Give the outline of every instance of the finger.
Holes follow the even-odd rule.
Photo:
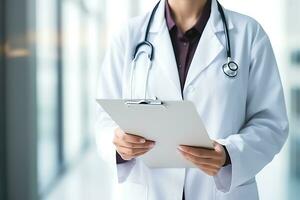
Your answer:
[[[120,131],[119,130],[116,134],[117,137],[122,140],[130,143],[142,144],[146,142],[146,139],[142,137],[126,133]]]
[[[205,173],[211,176],[216,176],[217,175],[219,170],[215,170],[201,166],[199,166],[197,167]]]
[[[115,145],[116,146],[120,146],[130,148],[150,148],[150,149],[154,147],[155,143],[155,142],[147,140],[144,144],[139,144],[126,142],[117,137],[115,137],[113,141],[113,142]]]
[[[118,146],[117,149],[117,151],[123,154],[130,155],[128,156],[132,156],[134,155],[142,152],[149,151],[149,148],[144,148],[136,149],[124,147]]]
[[[193,163],[194,165],[202,171],[210,176],[214,176],[218,174],[216,173],[218,173],[220,169],[217,168],[213,166],[205,165],[200,165]]]
[[[144,151],[134,154],[134,157],[137,157],[142,155],[146,153],[152,149],[147,149],[149,150]]]
[[[205,157],[205,159],[193,156],[194,155],[188,154],[183,155],[189,160],[194,163],[198,165],[207,165],[217,168],[219,168],[221,165],[219,161],[220,160],[210,159],[206,159]]]
[[[220,170],[210,168],[208,167],[198,166],[198,168],[199,168],[203,171],[207,173],[218,173],[219,171]]]
[[[206,164],[197,164],[197,166],[201,167],[206,169],[219,171],[221,167],[217,167],[212,165]]]
[[[222,153],[224,151],[224,147],[220,144],[216,142],[214,142],[214,148],[216,152]]]
[[[142,155],[148,152],[149,151],[143,151],[145,152],[141,152],[134,155],[121,154],[119,155],[123,158],[122,159],[126,160],[130,160],[137,157]]]
[[[126,154],[118,152],[123,160],[127,160],[128,161],[134,158],[132,157],[134,156],[130,156]]]
[[[180,150],[193,155],[198,157],[205,158],[218,158],[221,156],[218,154],[213,150],[202,148],[197,147],[193,147],[181,145],[179,147]]]
[[[199,165],[204,164],[213,166],[218,167],[221,165],[217,162],[219,161],[215,159],[201,158],[185,152],[181,151],[180,151],[183,156],[188,160],[192,162],[197,165]]]
[[[129,148],[153,148],[155,144],[153,141],[147,141],[144,143],[143,144],[131,143],[121,140],[118,143],[119,146],[121,146]]]
[[[117,149],[117,151],[120,155],[122,158],[122,159],[126,160],[130,160],[134,158],[142,155],[148,152],[149,150],[150,149],[136,153],[132,155],[129,155],[125,153],[119,152]]]

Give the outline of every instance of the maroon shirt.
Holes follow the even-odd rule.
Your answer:
[[[182,92],[183,90],[188,71],[193,58],[200,39],[210,16],[211,10],[211,0],[207,0],[207,2],[203,9],[202,14],[199,18],[195,25],[184,33],[177,27],[170,7],[166,0],[165,15],[166,21],[170,36],[172,42],[177,64],[181,87]]]

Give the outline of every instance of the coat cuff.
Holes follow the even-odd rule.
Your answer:
[[[228,165],[226,166],[221,168],[219,172],[215,177],[214,175],[214,180],[217,190],[222,191],[220,192],[226,193],[230,191],[231,182],[232,176],[232,165]]]
[[[132,169],[135,165],[136,164],[136,160],[134,159],[131,160],[120,164],[117,164],[117,169],[118,183],[122,183],[126,181]]]
[[[216,187],[216,189],[224,193],[228,193],[231,190],[232,186],[232,179],[233,173],[232,173],[234,169],[232,168],[234,167],[233,164],[228,164],[228,165],[222,167],[216,176],[214,176],[214,180]],[[229,144],[227,144],[226,140],[222,139],[218,139],[220,140],[216,140],[217,142],[225,147],[227,152],[229,156],[231,161],[230,163],[232,162],[232,158],[234,157],[234,152]]]
[[[116,150],[116,163],[119,164],[125,163],[129,161],[128,160],[124,160],[118,152]]]
[[[222,145],[224,148],[226,156],[226,158],[225,162],[223,166],[224,167],[231,164],[231,159],[227,149],[225,145]]]

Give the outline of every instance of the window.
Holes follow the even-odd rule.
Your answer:
[[[59,171],[59,161],[58,134],[59,130],[57,118],[58,108],[58,95],[57,91],[58,85],[57,52],[55,39],[56,41],[56,1],[48,0],[37,0],[37,17],[36,21],[37,31],[37,43],[36,47],[37,57],[37,95],[38,135],[38,173],[39,193],[42,194],[47,190],[49,185],[53,182]]]
[[[293,51],[291,55],[291,63],[294,65],[299,67],[300,65],[300,49]]]
[[[293,118],[300,119],[300,88],[293,88],[291,91],[291,110]]]
[[[83,80],[86,75],[85,72],[85,67],[83,61],[83,55],[84,51],[82,44],[83,31],[82,26],[83,22],[80,4],[76,1],[66,0],[62,2],[62,51],[63,83],[63,116],[64,126],[63,124],[64,155],[66,163],[70,163],[75,160],[81,149],[81,143],[83,140],[85,116],[84,117],[83,110],[85,105],[83,101],[85,97],[83,91],[85,83]]]
[[[105,5],[103,0],[88,0],[84,1],[72,0],[55,1],[51,0],[36,0],[36,10],[37,42],[36,46],[37,58],[37,71],[36,75],[37,83],[38,147],[38,170],[39,194],[43,199],[52,188],[62,172],[64,172],[77,161],[88,146],[92,137],[93,123],[93,116],[95,100],[94,92],[95,92],[96,75],[100,66],[101,56],[105,40],[105,31],[103,31],[103,26]]]
[[[291,149],[291,158],[292,178],[294,178],[298,180],[299,183],[300,181],[300,137],[296,137],[294,136],[291,142],[292,142]],[[293,134],[296,135],[298,134]]]

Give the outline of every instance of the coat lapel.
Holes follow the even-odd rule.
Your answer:
[[[207,68],[212,61],[216,58],[223,49],[224,47],[220,42],[219,40],[210,27],[206,26],[206,27],[203,33],[199,42],[192,61],[188,72],[185,84],[185,88],[196,78],[197,78],[202,71]]]
[[[217,3],[216,0],[212,0],[211,15],[203,32],[199,42],[189,69],[188,74],[186,80],[184,89],[190,85],[199,75],[202,71],[206,69],[212,62],[222,51],[227,45],[221,42],[217,35],[220,31],[219,37],[224,37],[224,29],[221,17],[217,7]],[[228,25],[228,29],[230,30],[234,27],[230,19],[227,14],[226,18]],[[226,55],[223,56],[226,58]]]
[[[157,35],[157,39],[155,42],[155,52],[154,56],[155,61],[159,67],[163,70],[165,74],[171,81],[174,85],[178,96],[181,97],[181,89],[180,82],[175,55],[174,53],[172,44],[167,27],[163,25],[161,32]]]
[[[218,37],[224,37],[224,29],[222,21],[217,6],[217,0],[212,0],[211,15],[205,28],[203,32],[192,61],[187,76],[184,88],[188,87],[199,75],[202,71],[206,69],[210,64],[222,51],[226,46],[225,42],[224,45]],[[155,15],[150,28],[149,40],[153,43],[154,49],[154,63],[158,65],[162,69],[165,74],[171,81],[174,85],[176,89],[176,95],[181,96],[181,90],[180,83],[176,61],[172,44],[165,20],[165,0],[161,0],[160,4]],[[225,11],[226,18],[228,25],[229,30],[233,29],[233,24],[230,17],[228,12]],[[147,23],[145,23],[141,30],[143,34],[146,29]]]
[[[154,51],[154,65],[158,66],[159,70],[161,69],[167,78],[171,80],[175,89],[174,97],[181,98],[181,89],[179,76],[174,52],[172,43],[170,37],[165,18],[165,6],[166,0],[161,0],[158,8],[154,16],[149,32],[150,32],[149,36],[149,40],[153,43]],[[142,30],[143,35],[146,29],[147,23],[144,23]],[[167,82],[164,80],[158,80],[159,84]],[[170,88],[168,92],[174,91]]]

